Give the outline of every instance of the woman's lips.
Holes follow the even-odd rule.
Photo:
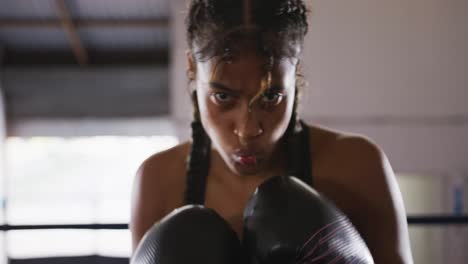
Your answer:
[[[242,156],[236,156],[235,158],[236,162],[240,163],[240,164],[249,166],[253,166],[257,164],[257,157],[253,155],[244,155]]]
[[[259,155],[252,151],[236,151],[233,156],[235,162],[245,166],[254,166],[258,164],[259,160]]]

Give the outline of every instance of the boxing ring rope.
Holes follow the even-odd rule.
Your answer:
[[[124,230],[128,229],[128,224],[70,224],[54,225],[0,225],[0,231],[27,230],[33,230],[56,229],[77,229],[100,230]],[[408,225],[463,225],[468,224],[468,215],[457,216],[441,215],[423,215],[419,216],[407,216]]]
[[[51,225],[1,225],[0,231],[24,230],[34,230],[57,229],[78,229],[99,230],[123,230],[128,229],[128,224],[69,224],[55,225],[49,224]]]
[[[110,257],[98,255],[92,255],[90,256],[53,257],[25,259],[14,259],[8,258],[8,264],[61,264],[65,263],[72,264],[84,263],[107,264],[129,264],[129,258],[125,257]],[[97,230],[128,230],[128,224],[62,224],[60,225],[0,225],[0,232],[19,230],[29,230],[74,229]],[[451,215],[413,215],[407,217],[408,224],[411,226],[416,225],[432,226],[451,225],[464,225],[468,224],[468,215],[455,216]]]
[[[407,219],[409,225],[451,225],[468,224],[468,215],[457,216],[441,215],[430,215],[426,216],[420,215],[422,216],[408,216]]]

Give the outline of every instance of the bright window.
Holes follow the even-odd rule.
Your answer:
[[[141,162],[152,154],[174,146],[178,143],[176,138],[171,136],[156,136],[152,137],[93,137],[71,138],[44,137],[38,138],[8,138],[6,142],[6,160],[7,170],[6,187],[7,205],[5,218],[8,223],[14,225],[56,224],[121,223],[128,223],[130,212],[130,194],[134,175]],[[130,249],[130,237],[127,230],[100,231],[48,230],[8,232],[6,242],[7,254],[14,258],[59,255],[108,254],[120,256],[128,256]],[[65,244],[59,241],[68,241]]]

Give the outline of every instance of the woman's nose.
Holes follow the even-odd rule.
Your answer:
[[[249,107],[245,107],[248,109],[242,111],[239,120],[236,125],[233,132],[242,140],[247,140],[258,137],[263,134],[264,130],[257,113]]]

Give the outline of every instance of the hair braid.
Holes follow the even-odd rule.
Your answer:
[[[205,181],[209,168],[210,156],[211,142],[202,125],[200,117],[196,94],[196,90],[192,94],[192,98],[194,110],[194,119],[191,124],[192,134],[192,143],[190,153],[187,160],[187,169],[185,201],[186,203],[195,204],[203,204],[204,199]]]

